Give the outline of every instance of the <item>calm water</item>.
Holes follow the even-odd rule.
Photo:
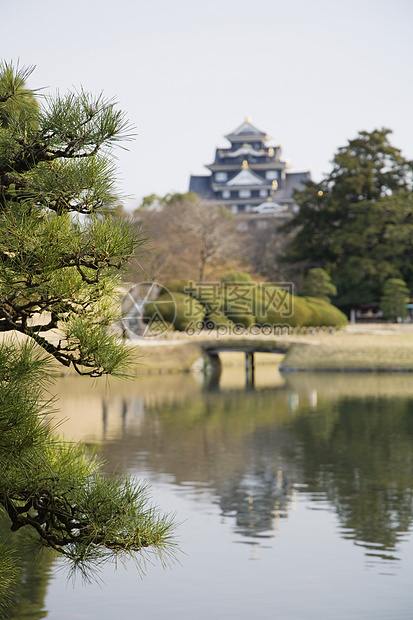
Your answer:
[[[135,618],[217,620],[261,619],[304,620],[412,619],[413,611],[413,375],[354,375],[292,374],[280,378],[274,366],[257,368],[255,389],[245,389],[242,369],[227,369],[219,384],[207,386],[192,376],[143,377],[132,383],[99,384],[92,389],[86,379],[64,379],[59,382],[61,418],[68,418],[62,428],[66,435],[98,445],[111,470],[119,465],[151,484],[154,501],[165,511],[176,511],[179,523],[179,562],[165,570],[158,563],[148,564],[143,579],[132,565],[103,571],[101,584],[68,583],[60,562],[29,565],[30,585],[25,587],[30,604],[22,605],[15,618],[127,620]]]

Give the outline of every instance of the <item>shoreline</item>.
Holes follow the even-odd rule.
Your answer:
[[[282,336],[274,338],[249,339],[241,336],[229,339],[184,336],[180,334],[178,339],[160,340],[141,340],[131,342],[131,346],[136,346],[138,355],[144,354],[136,370],[137,374],[176,372],[207,371],[211,361],[208,357],[207,348],[211,349],[218,340],[228,342],[228,346],[240,344],[262,343],[263,347],[271,345],[278,353],[256,353],[256,363],[274,363],[282,373],[303,372],[343,372],[347,373],[388,372],[413,372],[413,324],[362,324],[349,326],[334,333],[321,332],[298,336]],[[242,352],[237,354],[243,356],[236,360],[231,358],[235,353],[219,353],[220,363],[227,365],[241,365],[245,356]],[[267,356],[266,361],[261,360],[263,356]]]
[[[357,324],[332,332],[325,330],[304,334],[296,335],[269,336],[233,335],[228,337],[210,333],[189,336],[181,332],[170,334],[168,338],[152,338],[127,340],[128,345],[136,354],[136,361],[130,371],[136,375],[180,373],[204,373],[219,372],[222,366],[245,366],[245,353],[239,351],[241,347],[253,350],[259,348],[260,352],[254,354],[254,365],[272,364],[283,374],[301,372],[334,373],[413,373],[413,324],[384,324]],[[57,374],[68,377],[73,371],[58,367]],[[217,351],[221,345],[227,349],[225,353]],[[15,333],[18,340],[23,337]]]

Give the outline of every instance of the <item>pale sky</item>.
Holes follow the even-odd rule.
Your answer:
[[[320,180],[323,173],[328,172],[333,154],[359,131],[385,127],[394,130],[390,140],[407,157],[413,160],[413,0],[164,0],[71,0],[67,3],[56,0],[1,0],[0,58],[37,67],[28,84],[29,88],[46,87],[46,92],[64,91],[81,86],[86,90],[115,97],[136,129],[136,140],[125,145],[129,151],[117,150],[121,192],[131,197],[127,207],[136,206],[144,195],[187,191],[190,174],[208,173],[203,166],[212,162],[216,146],[227,146],[224,136],[241,124],[247,114],[258,128],[269,133],[273,144],[280,144],[294,171],[311,170],[313,180]]]

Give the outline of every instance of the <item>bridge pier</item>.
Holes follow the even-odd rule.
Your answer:
[[[245,351],[245,359],[246,381],[246,387],[254,387],[254,374],[255,370],[254,363],[254,352],[250,351]]]

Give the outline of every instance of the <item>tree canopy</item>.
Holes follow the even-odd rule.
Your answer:
[[[383,294],[380,305],[385,317],[393,321],[404,319],[407,314],[407,303],[409,299],[410,292],[403,280],[395,278],[391,278],[385,282],[383,289]]]
[[[319,183],[307,182],[305,188],[294,195],[300,210],[284,227],[284,232],[291,232],[292,238],[284,257],[287,262],[306,268],[319,267],[327,270],[338,290],[337,304],[343,306],[379,300],[385,280],[392,277],[404,279],[409,287],[413,287],[412,255],[413,249],[413,220],[412,165],[389,141],[390,129],[375,130],[371,132],[362,131],[344,147],[339,148],[333,159],[332,171]]]
[[[44,422],[44,414],[50,411],[52,403],[46,391],[57,362],[80,373],[97,377],[103,374],[127,375],[133,355],[111,326],[119,316],[117,287],[131,257],[146,244],[136,225],[126,219],[117,219],[110,210],[117,205],[116,177],[110,148],[131,136],[131,128],[123,112],[102,95],[95,97],[84,91],[38,97],[24,85],[32,69],[16,69],[8,63],[0,65],[0,330],[3,334],[0,343],[0,505],[11,521],[13,531],[26,526],[35,532],[41,545],[54,549],[85,569],[106,560],[116,560],[119,554],[139,555],[146,547],[161,555],[169,546],[173,523],[169,517],[160,515],[149,503],[147,489],[123,474],[105,478],[100,475],[101,462],[82,447],[59,441]]]
[[[331,302],[331,297],[335,296],[337,292],[336,287],[332,283],[329,275],[323,268],[311,268],[309,271],[304,282],[304,285],[299,295],[314,297],[322,299],[327,302]]]

